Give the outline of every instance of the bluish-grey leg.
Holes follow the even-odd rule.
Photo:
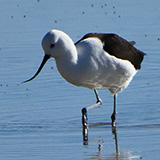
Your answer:
[[[98,108],[102,105],[102,101],[99,97],[97,92],[94,88],[94,92],[96,96],[97,102],[94,104],[90,106],[86,107],[85,106],[82,110],[82,118],[83,132],[83,139],[85,143],[86,144],[88,140],[88,121],[87,112],[94,109]]]
[[[113,114],[111,116],[112,123],[112,127],[115,127],[116,117],[117,113],[116,112],[116,104],[117,94],[115,94],[114,97],[114,105]]]

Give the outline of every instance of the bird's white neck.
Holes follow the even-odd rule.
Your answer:
[[[60,57],[55,59],[56,61],[56,63],[58,70],[64,79],[65,79],[70,82],[74,80],[70,79],[75,76],[73,75],[76,74],[76,71],[78,59],[78,55],[77,50],[72,40],[70,39],[69,41],[67,38],[66,44],[64,40],[63,50],[63,53],[60,53],[64,55]],[[72,74],[73,76],[70,75]]]

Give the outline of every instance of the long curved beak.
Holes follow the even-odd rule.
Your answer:
[[[39,68],[33,77],[27,80],[22,82],[23,83],[29,82],[30,81],[34,79],[40,72],[47,61],[50,57],[50,55],[45,55],[41,64]]]

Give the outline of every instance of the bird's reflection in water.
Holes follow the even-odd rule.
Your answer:
[[[102,156],[103,148],[104,141],[103,140],[99,140],[98,142],[99,144],[97,148],[98,150],[96,154],[91,156],[91,157],[87,159],[90,160],[94,159],[99,160],[129,160],[138,159],[142,159],[142,157],[138,155],[133,155],[131,151],[121,151],[119,150],[118,139],[117,129],[116,127],[112,127],[112,133],[114,137],[113,140],[114,138],[115,144],[115,153],[111,154],[113,155],[106,156]],[[88,145],[88,132],[89,126],[87,125],[84,127],[83,125],[83,145]],[[99,124],[95,125],[93,126],[99,126],[97,125]]]
[[[114,135],[115,143],[116,150],[115,155],[116,159],[119,155],[119,150],[118,141],[117,128],[116,127],[112,127],[112,134]]]
[[[83,128],[83,145],[88,145],[88,126],[84,127]]]

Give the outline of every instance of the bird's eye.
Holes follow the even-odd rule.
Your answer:
[[[50,48],[52,48],[56,45],[54,44],[52,44],[51,43]]]

